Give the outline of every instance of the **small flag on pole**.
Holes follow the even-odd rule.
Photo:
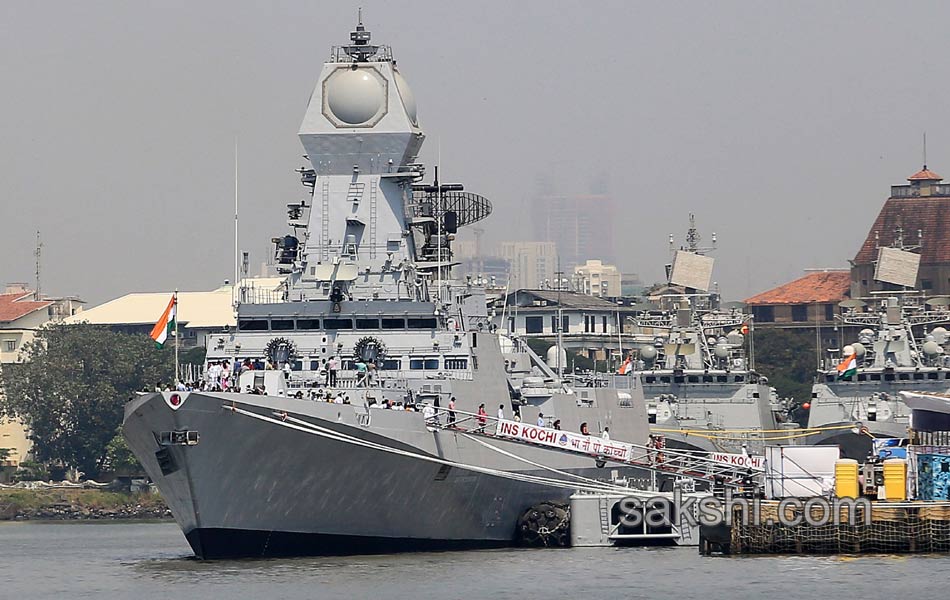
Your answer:
[[[156,343],[158,348],[162,348],[170,334],[176,325],[177,299],[177,292],[172,297],[160,318],[151,331],[150,336]]]

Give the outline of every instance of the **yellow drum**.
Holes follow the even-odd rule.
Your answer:
[[[904,459],[896,458],[885,459],[883,469],[885,493],[885,499],[889,501],[901,501],[906,500],[907,474],[907,464]]]
[[[835,464],[835,489],[837,498],[859,498],[859,465],[857,461],[853,459],[838,459]]]

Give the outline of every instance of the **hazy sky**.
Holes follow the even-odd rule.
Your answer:
[[[260,263],[272,237],[285,231],[285,205],[305,193],[293,169],[302,163],[297,131],[315,81],[331,44],[345,43],[360,5],[374,42],[390,44],[414,91],[427,140],[422,157],[431,165],[440,142],[444,177],[492,198],[496,212],[486,224],[494,240],[518,238],[539,175],[569,193],[586,191],[592,179],[606,172],[618,214],[603,215],[604,227],[615,227],[620,266],[652,282],[662,277],[670,231],[681,237],[692,211],[706,237],[715,230],[720,240],[715,276],[727,298],[742,298],[797,276],[807,267],[848,266],[890,189],[921,167],[921,133],[927,131],[929,167],[950,177],[950,121],[947,117],[950,3],[812,2],[506,2],[2,2],[0,15],[0,281],[33,281],[35,230],[43,231],[43,292],[80,295],[94,304],[131,291],[210,289],[233,274],[233,145],[239,138],[242,246]]]

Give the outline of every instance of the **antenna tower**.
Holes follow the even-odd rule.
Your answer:
[[[40,231],[36,230],[36,245],[34,253],[35,259],[35,286],[34,295],[36,300],[41,300],[41,258],[43,245],[41,239]]]

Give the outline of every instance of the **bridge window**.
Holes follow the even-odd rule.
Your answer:
[[[656,382],[656,377],[654,376],[648,376],[645,378],[646,382],[647,383],[651,383],[651,384]]]
[[[297,319],[297,330],[320,330],[320,319]]]
[[[267,320],[240,320],[237,327],[242,331],[264,331],[268,330],[268,324]]]
[[[858,374],[858,381],[866,381],[867,379],[867,375],[863,374]]]
[[[437,318],[408,318],[407,323],[409,329],[437,329]]]
[[[386,359],[381,362],[380,369],[383,370],[401,370],[401,359]]]
[[[445,368],[451,370],[466,370],[468,366],[468,359],[465,357],[447,357],[445,360]]]
[[[924,378],[924,374],[922,373],[917,372],[913,373],[913,379],[916,380],[923,380]]]
[[[744,382],[744,376],[740,375],[736,375],[738,376],[735,376],[734,380],[736,383],[740,383]]]
[[[927,379],[930,380],[934,380],[938,379],[939,373],[934,372],[931,372],[927,373]]]
[[[899,380],[905,381],[910,379],[910,374],[906,373],[902,373],[900,374],[899,375]]]
[[[875,373],[870,375],[870,379],[873,381],[879,381],[881,380],[881,376],[879,373]]]
[[[373,318],[356,318],[356,329],[360,329],[364,330],[369,329],[380,329],[380,323],[379,319]]]
[[[405,319],[401,318],[382,318],[382,329],[387,330],[405,329]]]
[[[713,381],[713,377],[709,375],[703,375],[702,379],[703,383],[712,383]]]
[[[346,318],[328,318],[324,320],[324,328],[330,330],[344,330],[353,328],[352,319]]]
[[[537,316],[530,317],[525,317],[525,331],[530,334],[535,333],[543,333],[543,317]]]
[[[410,370],[438,370],[439,366],[439,362],[438,358],[410,358]]]
[[[271,330],[278,331],[285,331],[294,329],[294,321],[289,319],[271,319]]]

